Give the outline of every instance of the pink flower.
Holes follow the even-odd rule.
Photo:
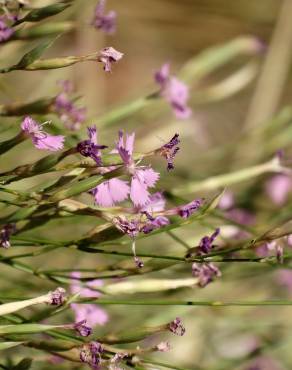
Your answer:
[[[100,54],[98,58],[98,61],[103,63],[105,72],[111,72],[111,68],[112,64],[117,62],[122,58],[124,54],[116,50],[112,47],[104,47],[100,52]]]
[[[149,187],[154,187],[159,178],[159,173],[155,172],[151,167],[147,167],[137,166],[133,158],[133,151],[135,136],[134,132],[130,135],[126,134],[124,138],[124,134],[121,130],[119,133],[119,139],[117,145],[117,150],[121,157],[127,169],[128,173],[132,176],[131,180],[130,193],[130,197],[133,202],[135,206],[144,206],[149,200],[150,194],[148,190]]]
[[[289,193],[291,189],[292,182],[290,177],[286,175],[282,174],[278,174],[269,179],[266,184],[266,191],[269,197],[275,205],[281,206],[282,205],[286,202]]]
[[[93,327],[97,325],[104,325],[108,320],[108,316],[107,312],[95,304],[80,304],[72,303],[71,307],[75,314],[75,322],[80,322],[86,320],[89,326]],[[81,285],[79,280],[77,279],[81,277],[81,275],[79,272],[73,272],[71,275],[73,279],[71,285],[71,291],[73,295],[79,293],[81,297],[94,297],[98,298],[101,294],[93,288],[100,288],[103,284],[102,280],[98,280],[98,279],[88,282],[83,286]]]
[[[182,119],[186,119],[190,117],[193,111],[187,106],[187,102],[189,98],[189,89],[187,85],[175,77],[171,76],[169,69],[169,64],[167,63],[162,66],[160,70],[155,73],[155,80],[161,86],[160,94],[171,106],[176,117]]]
[[[31,118],[32,117],[26,116],[21,124],[21,128],[24,133],[31,137],[34,145],[37,149],[44,150],[57,151],[63,149],[65,137],[61,135],[51,135],[47,133],[42,130],[42,125],[40,125]]]
[[[116,150],[120,155],[131,178],[130,187],[126,181],[116,179],[112,179],[104,182],[91,191],[95,198],[96,203],[102,206],[111,206],[126,199],[129,195],[135,206],[140,207],[148,203],[150,199],[150,195],[148,188],[153,187],[159,178],[159,173],[155,172],[151,167],[137,166],[133,158],[133,150],[135,135],[134,133],[130,135],[126,134],[126,138],[121,130],[120,132]]]

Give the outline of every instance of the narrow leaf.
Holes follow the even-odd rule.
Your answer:
[[[37,22],[44,19],[57,14],[63,11],[68,8],[71,4],[69,3],[56,3],[58,4],[53,4],[40,8],[31,10],[24,18],[18,20],[13,24],[15,25],[22,24],[20,23],[27,22]]]
[[[38,59],[39,59],[42,54],[53,44],[56,39],[55,37],[54,39],[50,39],[40,44],[24,55],[17,65],[13,68],[18,69],[24,69]]]

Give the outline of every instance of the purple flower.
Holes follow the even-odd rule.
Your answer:
[[[127,235],[131,238],[133,239],[137,237],[140,231],[140,227],[141,223],[139,219],[127,219],[124,217],[120,216],[113,218],[113,222],[118,229],[123,233]]]
[[[110,11],[106,14],[105,15],[105,10],[106,0],[100,0],[98,4],[96,6],[94,16],[92,23],[92,24],[95,28],[100,29],[106,33],[109,34],[113,34],[116,30],[116,12],[114,11]]]
[[[78,143],[77,147],[77,151],[82,155],[85,157],[90,157],[95,161],[97,165],[101,165],[101,150],[107,148],[107,146],[103,145],[98,145],[97,135],[97,131],[96,126],[92,126],[87,128],[88,134],[89,139]]]
[[[103,63],[105,72],[111,72],[111,68],[113,63],[117,62],[122,58],[124,54],[116,50],[112,47],[104,47],[100,52],[98,57],[98,61]]]
[[[196,199],[185,205],[177,207],[174,210],[176,214],[185,219],[189,217],[195,212],[199,209],[202,204],[202,200],[200,199]]]
[[[189,98],[189,88],[181,81],[175,77],[171,76],[170,77],[169,64],[164,64],[159,71],[155,72],[155,81],[159,84],[161,89],[160,94],[171,106],[176,117],[182,119],[186,119],[190,117],[192,112],[190,108],[186,105]]]
[[[290,177],[286,175],[282,174],[278,174],[269,179],[266,184],[266,191],[269,197],[272,201],[274,204],[279,206],[284,205],[287,199],[292,186],[292,182]]]
[[[200,241],[198,248],[199,255],[207,254],[211,252],[213,248],[213,243],[216,238],[219,234],[220,233],[220,229],[218,227],[213,234],[209,237],[210,236],[204,236]]]
[[[10,241],[10,236],[14,233],[16,232],[16,225],[13,223],[8,224],[4,225],[0,232],[0,247],[7,249],[11,246]]]
[[[14,29],[10,27],[11,22],[11,18],[7,15],[4,15],[0,16],[0,43],[4,43],[6,41],[11,38],[14,33]]]
[[[21,128],[24,133],[31,137],[34,145],[37,149],[44,150],[57,151],[63,149],[65,137],[61,135],[51,135],[47,133],[42,130],[42,125],[40,125],[31,118],[32,117],[26,116],[21,124]]]
[[[173,164],[175,156],[179,150],[178,144],[180,143],[179,136],[179,134],[175,134],[170,141],[157,150],[156,152],[162,156],[167,160],[167,170],[169,171],[174,169],[174,164]]]
[[[85,115],[86,109],[85,107],[79,108],[75,106],[74,102],[70,99],[69,95],[73,92],[73,86],[71,82],[67,80],[59,81],[63,91],[56,97],[54,105],[55,110],[60,117],[64,124],[67,129],[72,130],[78,130],[85,119]]]
[[[198,278],[198,284],[200,287],[204,287],[213,281],[216,277],[220,277],[221,273],[219,269],[212,263],[193,263],[192,266],[192,272],[193,276]]]
[[[135,206],[140,207],[148,203],[150,199],[150,194],[148,190],[149,187],[153,187],[159,178],[159,173],[155,172],[151,167],[147,167],[137,166],[133,158],[133,150],[135,134],[128,135],[127,134],[125,140],[123,132],[119,131],[119,139],[117,145],[117,151],[120,155],[129,175],[131,175],[131,182],[130,187],[127,182],[117,179],[112,179],[104,182],[96,187],[92,192],[94,194],[96,203],[102,206],[111,206],[126,199],[129,195]]]
[[[87,320],[85,319],[83,320],[78,322],[74,324],[74,328],[80,336],[85,337],[91,335],[92,331],[91,327],[87,326],[86,324]]]
[[[65,294],[66,292],[64,288],[60,287],[59,287],[54,291],[49,293],[49,301],[48,303],[52,305],[58,306],[62,305],[65,301]]]
[[[91,368],[95,370],[99,370],[100,368],[101,359],[101,355],[103,351],[102,345],[98,342],[90,342],[90,343],[83,346],[80,352],[80,360],[84,363],[88,364]]]
[[[86,320],[86,321],[90,327],[94,327],[98,324],[99,325],[104,325],[108,320],[108,316],[106,312],[96,304],[80,304],[72,303],[71,307],[74,312],[75,316],[75,320],[77,323]],[[98,279],[87,282],[83,287],[78,280],[82,275],[78,272],[71,273],[72,281],[70,288],[73,295],[79,293],[81,297],[100,297],[100,293],[94,289],[102,286],[103,284],[102,280],[98,280]]]
[[[179,336],[183,336],[185,334],[185,330],[186,331],[181,319],[178,316],[177,318],[168,324],[168,329],[174,334]]]
[[[151,232],[156,229],[158,229],[169,224],[170,223],[168,219],[164,216],[159,216],[155,217],[151,216],[148,212],[144,212],[148,220],[146,224],[141,228],[141,231],[145,234],[147,234]]]

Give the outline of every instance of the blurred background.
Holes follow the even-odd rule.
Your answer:
[[[176,160],[176,170],[171,174],[166,172],[160,159],[155,160],[154,167],[160,169],[163,174],[158,188],[168,192],[189,182],[263,163],[273,157],[277,150],[284,149],[287,158],[291,155],[292,119],[291,93],[292,1],[268,0],[247,1],[243,0],[108,0],[107,9],[117,11],[117,32],[110,37],[90,26],[96,2],[93,0],[76,0],[70,9],[44,22],[74,21],[74,29],[60,37],[44,56],[49,57],[87,54],[111,45],[126,55],[114,68],[112,74],[104,73],[100,64],[89,62],[58,70],[28,72],[16,71],[0,77],[0,104],[32,101],[44,97],[52,97],[59,93],[58,79],[70,79],[74,84],[79,105],[87,107],[87,120],[77,135],[86,138],[86,124],[98,124],[102,143],[113,145],[119,128],[136,132],[136,148],[140,153],[160,146],[178,132],[181,138],[181,150]],[[290,307],[165,307],[105,306],[109,319],[106,324],[95,329],[98,336],[114,331],[126,331],[130,326],[157,325],[178,316],[182,318],[187,330],[184,337],[157,335],[138,345],[146,345],[168,339],[173,351],[150,355],[154,360],[172,364],[174,369],[237,370],[275,370],[292,369],[291,336],[292,319]],[[224,218],[231,209],[239,214],[232,220],[247,225],[249,234],[255,235],[292,216],[290,179],[282,202],[277,201],[277,183],[270,185],[275,198],[267,188],[274,175],[265,175],[228,186],[227,192],[233,200],[230,206],[221,205],[218,211],[220,216],[175,230],[174,234],[191,246],[195,246],[203,235],[210,234],[216,226],[222,227],[219,244],[235,236],[230,230],[236,225]],[[235,300],[290,299],[292,294],[292,274],[289,257],[282,267],[275,263],[219,263],[223,277],[202,289],[195,287],[155,293],[131,294],[127,297],[149,299],[159,297],[164,299]],[[160,101],[110,125],[103,125],[100,118],[111,109],[157,91],[153,76],[164,62],[170,62],[172,73],[179,76],[189,84],[191,92],[190,104],[194,113],[189,120],[176,120],[166,103]],[[97,268],[122,261],[119,257],[97,255],[93,257],[77,251],[66,249],[24,261],[38,268]],[[29,295],[52,288],[55,284],[2,264],[0,271],[0,289],[2,294],[19,295],[25,285]],[[41,227],[23,234],[64,240],[79,237],[98,224],[92,217],[74,218],[74,224],[69,220],[52,220],[46,228]],[[185,249],[170,235],[164,233],[139,241],[138,250],[144,252],[184,255]],[[1,172],[23,164],[32,162],[44,155],[33,149],[30,142],[25,142],[0,158]],[[11,350],[7,351],[4,363],[14,356],[33,355],[35,359],[32,369],[82,369],[86,367],[66,362],[55,364],[47,362],[48,354],[22,348],[21,353]],[[13,64],[39,40],[22,41],[16,40],[1,46],[0,63],[1,67]],[[191,264],[180,264],[161,271],[133,276],[128,280],[142,280],[146,278],[180,278],[191,277]],[[17,133],[22,117],[1,117],[1,141]],[[22,190],[32,189],[46,179],[54,178],[54,174],[39,176],[11,184],[11,188]],[[180,193],[183,200],[191,200],[195,197],[212,197],[217,190]],[[47,116],[36,116],[40,122],[50,118],[57,127],[63,127],[58,118],[52,114]],[[32,0],[31,6],[42,6],[52,2]],[[87,194],[79,198],[90,205],[93,201]],[[130,251],[130,245],[117,245],[115,247]],[[1,206],[3,216],[13,209]],[[149,365],[149,369],[160,369],[159,365]],[[66,320],[72,320],[73,314],[67,313]]]

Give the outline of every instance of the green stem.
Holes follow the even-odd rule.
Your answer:
[[[222,307],[228,307],[237,306],[241,307],[248,306],[292,306],[292,300],[285,300],[287,301],[279,300],[251,301],[191,301],[193,300],[187,301],[175,300],[171,301],[151,300],[116,300],[98,299],[82,298],[78,299],[78,303],[96,303],[100,305],[123,305],[154,306],[199,306]]]

